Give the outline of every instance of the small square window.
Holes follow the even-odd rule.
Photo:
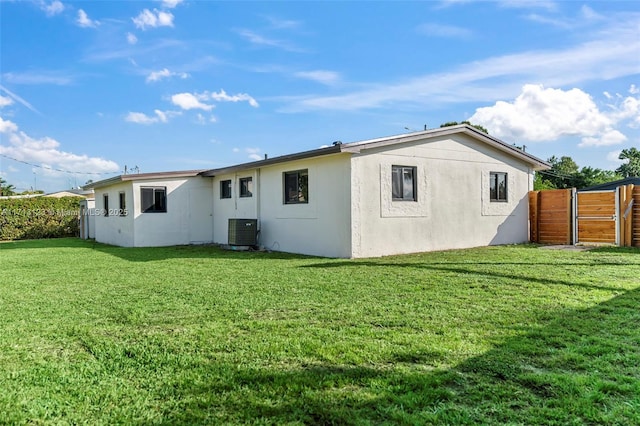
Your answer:
[[[507,189],[507,173],[497,172],[490,172],[490,202],[508,202]]]
[[[230,180],[222,180],[224,181],[220,181],[220,198],[223,199],[227,199],[232,197],[232,181]]]
[[[244,178],[240,178],[239,180],[240,188],[240,192],[239,196],[242,198],[247,197],[252,197],[253,189],[252,177],[246,177]]]
[[[308,171],[307,169],[301,170],[283,173],[283,181],[284,195],[283,193],[284,204],[296,204],[307,203],[309,202],[308,185]]]
[[[417,190],[416,167],[406,166],[392,166],[392,201],[417,201]]]
[[[141,190],[141,197],[142,201],[141,210],[142,213],[167,213],[166,194],[166,187],[143,187]]]

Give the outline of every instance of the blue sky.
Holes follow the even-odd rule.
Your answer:
[[[527,151],[540,157],[570,155],[581,166],[615,169],[619,150],[640,145],[640,3],[632,1],[407,1],[258,2],[238,1],[128,1],[0,0],[0,176],[21,190],[33,188],[54,191],[113,176],[136,166],[143,172],[213,168],[320,147],[336,141],[350,142],[432,128],[448,121],[471,120],[507,142],[526,146]]]

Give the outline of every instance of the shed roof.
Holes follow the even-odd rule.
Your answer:
[[[580,189],[579,191],[598,191],[615,190],[617,187],[631,184],[636,185],[640,185],[640,177],[628,177],[628,178],[596,185]]]

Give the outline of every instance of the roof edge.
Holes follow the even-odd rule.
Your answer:
[[[206,170],[201,173],[201,176],[210,177],[222,174],[232,173],[234,172],[262,167],[285,162],[334,154],[342,152],[341,144],[334,145],[322,148],[306,151],[269,158],[262,160],[234,165],[226,167]]]
[[[128,181],[145,180],[168,178],[193,177],[200,175],[206,169],[200,169],[196,170],[175,171],[163,172],[156,172],[120,175],[81,186],[85,190],[99,188],[113,185],[117,183]]]
[[[502,151],[510,154],[534,166],[534,170],[545,170],[551,168],[550,164],[543,160],[495,137],[481,131],[467,124],[461,124],[411,133],[356,142],[346,144],[342,146],[344,151],[355,153],[359,153],[361,150],[366,149],[406,142],[418,141],[426,137],[432,137],[441,136],[459,133],[464,133],[478,139],[480,139],[492,146]]]

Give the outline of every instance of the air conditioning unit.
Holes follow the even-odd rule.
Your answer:
[[[257,219],[231,219],[230,217],[228,224],[228,244],[235,246],[253,246],[257,245]]]

